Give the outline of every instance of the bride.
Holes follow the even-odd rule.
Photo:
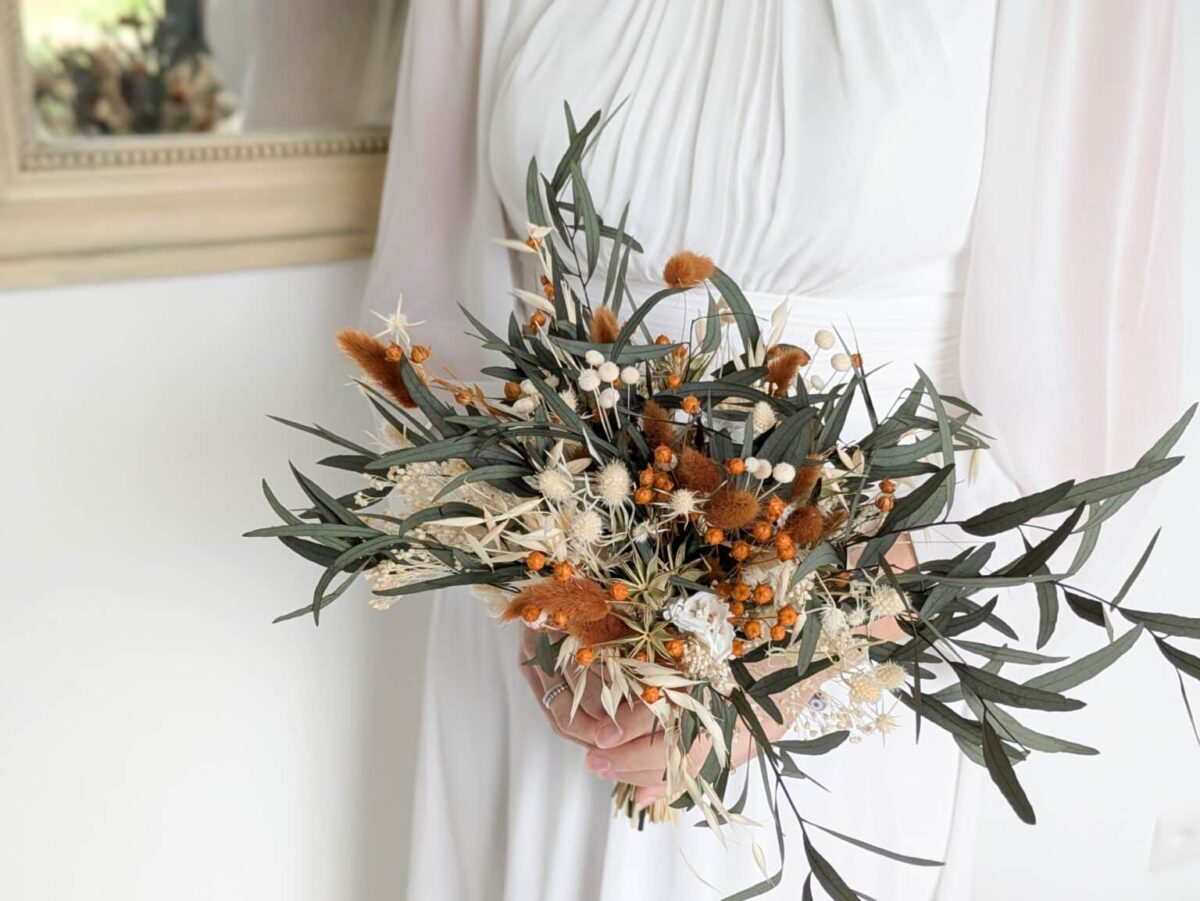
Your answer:
[[[502,328],[513,305],[507,286],[528,287],[529,276],[492,239],[525,233],[525,173],[531,158],[552,166],[567,144],[563,100],[579,115],[619,109],[583,166],[598,209],[611,218],[629,201],[629,229],[646,247],[629,281],[639,299],[660,287],[663,262],[681,248],[709,255],[738,280],[759,316],[789,301],[788,341],[810,346],[819,327],[852,327],[865,354],[892,363],[873,380],[873,391],[889,400],[912,382],[913,365],[984,410],[996,447],[977,472],[977,503],[1130,462],[1174,412],[1169,390],[1148,399],[1135,385],[1178,383],[1177,118],[1173,2],[974,0],[915,2],[587,0],[413,0],[407,28],[377,252],[367,307],[387,311],[403,291],[405,313],[460,375],[480,368],[454,304]],[[617,724],[577,714],[520,666],[520,629],[500,629],[466,590],[449,590],[435,600],[425,687],[409,898],[525,901],[722,897],[763,878],[751,852],[684,823],[635,829],[612,813],[611,780],[638,782],[643,801],[655,798],[661,764],[644,722],[627,712]],[[805,816],[833,829],[903,853],[948,860],[944,869],[911,867],[830,843],[821,850],[867,896],[908,901],[966,898],[979,770],[963,760],[950,738],[930,728],[916,747],[908,719],[894,733],[812,761],[811,774],[830,790],[807,789]],[[684,294],[649,317],[652,331],[678,336],[688,328],[699,301]],[[796,897],[805,872],[804,854],[790,852],[780,897]],[[1059,459],[1043,452],[1050,435],[1071,435],[1070,453]]]

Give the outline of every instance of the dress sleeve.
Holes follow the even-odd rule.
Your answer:
[[[1072,477],[1089,476],[1131,465],[1176,416],[1181,364],[1181,110],[1175,0],[999,0],[985,152],[964,308],[962,372],[967,398],[983,410],[998,462],[1025,492]]]
[[[480,367],[478,341],[464,336],[468,326],[457,305],[461,303],[489,324],[506,320],[512,305],[505,302],[512,275],[505,253],[491,239],[504,236],[501,209],[483,153],[498,39],[493,22],[504,15],[506,3],[480,0],[412,0],[404,38],[377,242],[365,298],[365,310],[390,313],[403,293],[403,311],[410,322],[424,322],[410,331],[416,343],[433,346],[432,362],[440,372],[444,365],[469,379]]]

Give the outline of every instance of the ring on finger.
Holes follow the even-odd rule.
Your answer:
[[[559,695],[567,691],[569,687],[565,681],[559,681],[546,690],[543,696],[542,702],[545,708],[550,709],[553,702]]]

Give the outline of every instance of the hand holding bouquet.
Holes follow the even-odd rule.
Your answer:
[[[811,840],[823,828],[805,819],[788,786],[804,774],[796,759],[893,730],[904,713],[915,729],[941,727],[989,774],[1021,819],[1034,822],[1033,808],[1016,778],[1016,766],[1032,752],[1095,753],[1087,747],[1035,731],[1017,719],[1023,709],[1068,712],[1084,705],[1065,694],[1117,660],[1146,632],[1181,675],[1200,678],[1200,661],[1175,640],[1200,637],[1200,619],[1128,609],[1123,603],[1154,542],[1117,595],[1107,600],[1083,590],[1073,581],[1095,548],[1101,525],[1139,489],[1180,462],[1169,454],[1194,412],[1192,408],[1133,468],[1107,477],[1060,484],[955,521],[956,461],[986,447],[967,401],[945,395],[918,369],[910,390],[887,412],[876,405],[862,356],[830,331],[816,333],[811,348],[780,343],[781,316],[765,334],[735,281],[706,258],[684,251],[667,263],[663,289],[636,306],[624,278],[636,240],[599,219],[578,161],[602,126],[598,115],[576,130],[566,154],[549,178],[529,166],[529,236],[505,243],[530,261],[543,291],[517,293],[530,310],[501,336],[466,314],[484,348],[501,359],[470,379],[438,371],[437,350],[412,343],[402,311],[388,319],[390,340],[344,331],[339,342],[367,375],[362,388],[385,425],[388,446],[379,451],[304,425],[345,451],[320,462],[364,476],[363,490],[337,499],[296,471],[310,505],[297,514],[266,493],[283,524],[251,533],[276,538],[323,569],[311,602],[280,619],[320,615],[362,574],[371,580],[375,607],[386,608],[406,595],[459,585],[473,585],[500,619],[525,629],[527,675],[562,735],[602,746],[607,724],[646,741],[614,793],[616,809],[642,823],[692,809],[713,830],[745,825],[745,794],[730,790],[735,764],[757,756],[781,842],[784,810],[796,818],[815,880],[836,899],[857,897]],[[647,332],[644,319],[655,306],[690,290],[708,301],[687,342]],[[1062,600],[1071,613],[1097,628],[1098,650],[1066,661],[1039,652],[1054,633]],[[1028,586],[1042,614],[1035,647],[1028,648],[1002,615],[1001,596],[979,594]],[[905,536],[932,527],[965,536],[952,557],[916,561]],[[1012,558],[996,559],[999,539],[1017,532],[1025,540]],[[806,375],[822,353],[832,376],[815,391]],[[844,434],[856,403],[868,413],[867,434]],[[771,876],[739,898],[769,889]],[[1019,670],[1052,664],[1031,678]]]

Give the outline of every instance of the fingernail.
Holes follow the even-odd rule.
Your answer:
[[[599,727],[597,734],[597,746],[604,748],[609,748],[618,745],[623,737],[623,730],[616,722],[608,721]]]
[[[588,755],[585,766],[591,771],[597,773],[602,773],[607,770],[612,771],[612,763],[608,758],[597,755]]]

